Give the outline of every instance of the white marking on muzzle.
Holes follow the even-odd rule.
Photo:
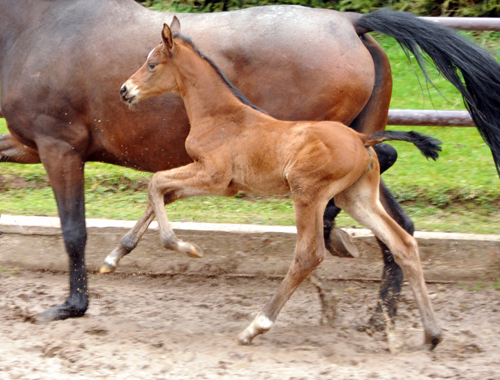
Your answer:
[[[136,85],[129,81],[125,82],[124,85],[125,87],[126,85],[127,91],[124,97],[132,103],[136,103],[139,99],[139,95],[140,91]]]

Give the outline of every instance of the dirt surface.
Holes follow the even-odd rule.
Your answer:
[[[90,275],[91,304],[85,318],[35,325],[26,320],[32,314],[60,303],[67,293],[67,275],[4,268],[0,276],[0,379],[216,379],[445,379],[500,379],[500,291],[490,287],[433,284],[429,288],[436,313],[444,329],[445,340],[433,353],[422,350],[423,335],[419,316],[410,290],[405,285],[396,324],[396,331],[403,344],[398,355],[390,355],[383,333],[370,335],[356,331],[353,326],[364,321],[373,310],[378,283],[341,281],[324,284],[338,298],[336,326],[321,325],[320,301],[314,287],[308,283],[301,286],[285,306],[273,328],[266,334],[256,338],[252,346],[239,346],[234,339],[249,323],[276,290],[279,281],[260,278],[245,279],[224,277],[208,278],[193,276],[156,277],[125,275]]]

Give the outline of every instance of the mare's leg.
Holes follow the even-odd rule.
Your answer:
[[[37,323],[83,316],[88,307],[87,275],[85,264],[85,249],[87,237],[85,221],[84,188],[84,161],[72,144],[56,139],[45,137],[43,141],[37,141],[38,149],[43,164],[47,172],[56,200],[59,212],[66,251],[69,257],[70,293],[65,303],[44,312],[34,318]]]
[[[387,245],[408,280],[415,297],[423,321],[425,337],[425,344],[432,350],[441,340],[441,332],[436,321],[429,298],[421,266],[416,240],[402,228],[389,216],[380,203],[378,197],[378,184],[379,178],[377,170],[371,170],[363,175],[355,184],[336,197],[337,202],[345,211],[359,222],[374,232],[377,237]],[[383,312],[389,312],[382,307]],[[388,327],[393,326],[389,322]]]
[[[35,164],[41,162],[38,152],[24,145],[13,138],[11,134],[7,133],[7,134],[0,135],[0,162],[7,162],[29,164]]]
[[[326,201],[298,200],[294,198],[294,205],[296,218],[297,232],[297,241],[293,261],[284,280],[280,285],[279,289],[268,303],[249,326],[237,337],[240,344],[250,344],[255,336],[262,334],[269,330],[276,319],[280,311],[286,302],[304,279],[308,277],[312,272],[323,260],[325,256],[325,249],[322,237],[322,216]]]

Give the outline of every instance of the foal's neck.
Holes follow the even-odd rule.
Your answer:
[[[182,96],[192,128],[200,122],[207,124],[211,120],[216,123],[228,116],[236,116],[246,112],[258,112],[242,102],[235,94],[216,67],[207,59],[203,57],[191,47],[184,47],[179,53],[177,68],[178,72],[177,82],[181,96]]]

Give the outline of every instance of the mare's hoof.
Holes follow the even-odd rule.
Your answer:
[[[384,319],[377,314],[375,314],[367,323],[363,324],[358,324],[354,326],[355,329],[360,332],[365,332],[369,335],[371,335],[375,332],[381,332],[386,330],[386,326],[385,319]]]
[[[359,258],[360,254],[352,238],[348,233],[341,229],[336,227],[331,229],[329,236],[329,251],[333,256],[349,258]]]
[[[115,271],[117,267],[106,263],[105,263],[101,266],[100,271],[100,273],[103,274],[109,274],[115,272]]]
[[[82,309],[71,306],[66,303],[64,304],[45,311],[36,315],[31,318],[31,322],[37,324],[42,324],[58,320],[64,320],[70,318],[76,318],[80,317],[84,315],[87,308]]]

